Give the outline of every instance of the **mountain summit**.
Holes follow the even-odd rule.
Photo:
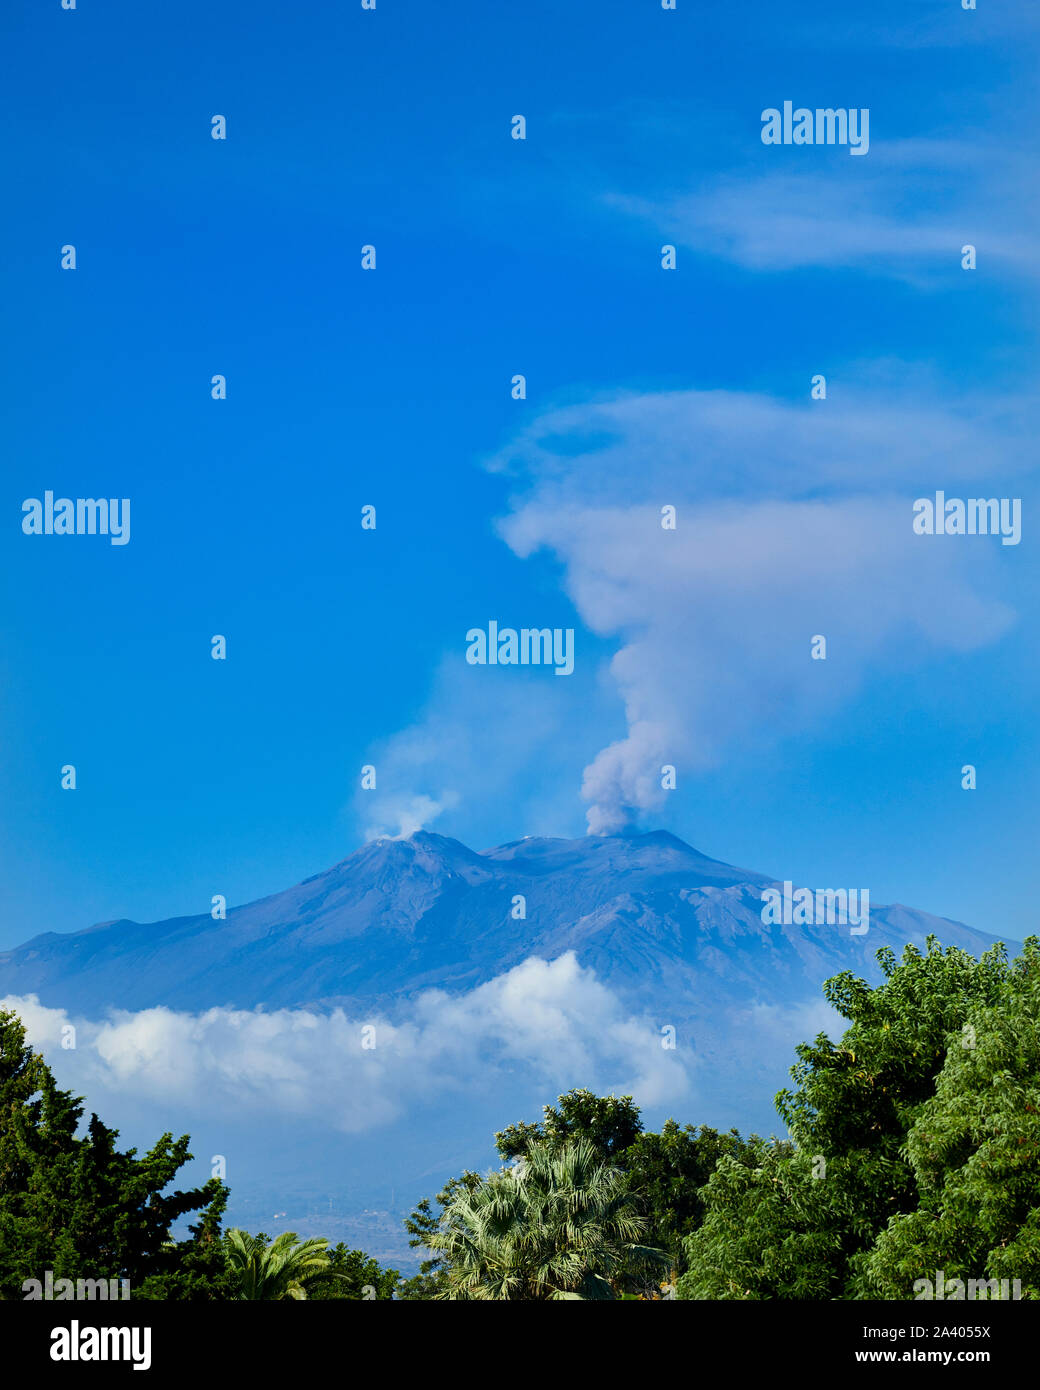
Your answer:
[[[929,933],[978,955],[995,939],[961,924],[898,906],[871,906],[869,931],[856,937],[845,925],[770,925],[762,921],[762,891],[779,880],[706,857],[668,831],[566,839],[529,837],[477,853],[453,838],[423,831],[404,839],[374,839],[331,868],[279,893],[229,910],[225,920],[214,921],[209,912],[147,924],[118,919],[69,934],[45,933],[0,956],[0,994],[37,994],[43,1004],[92,1015],[110,1008],[140,1009],[161,1005],[192,1012],[218,1006],[265,1008],[341,1005],[389,1012],[422,989],[470,990],[534,956],[551,960],[569,951],[630,1005],[673,1018],[704,1019],[719,1008],[818,999],[821,980],[846,967],[876,979],[875,950],[921,943]]]

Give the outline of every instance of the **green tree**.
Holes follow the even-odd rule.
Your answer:
[[[776,1106],[790,1128],[794,1145],[756,1142],[751,1164],[725,1155],[702,1191],[707,1214],[687,1243],[688,1271],[678,1283],[681,1298],[810,1298],[839,1299],[872,1297],[864,1263],[875,1241],[894,1216],[916,1209],[918,1185],[904,1145],[922,1107],[931,1099],[954,1037],[975,1010],[997,1004],[1010,973],[1002,945],[977,959],[955,948],[944,950],[930,937],[925,953],[907,945],[899,963],[889,948],[876,953],[885,979],[876,989],[846,971],[825,983],[824,995],[851,1024],[837,1044],[823,1035],[797,1049],[799,1060],[791,1072],[798,1089],[779,1092]]]
[[[591,1144],[601,1158],[620,1163],[620,1155],[640,1133],[642,1128],[639,1112],[631,1097],[598,1097],[588,1089],[576,1088],[558,1098],[558,1106],[545,1105],[542,1123],[519,1122],[496,1134],[496,1148],[506,1162],[524,1156],[532,1145],[557,1148],[574,1139],[582,1139]],[[423,1199],[405,1222],[412,1248],[425,1248],[431,1254],[422,1263],[418,1274],[402,1282],[397,1295],[404,1301],[432,1299],[445,1290],[445,1261],[431,1247],[431,1238],[439,1229],[444,1210],[460,1191],[473,1192],[484,1180],[479,1173],[469,1170],[460,1177],[450,1179],[433,1200]]]
[[[524,1156],[533,1144],[554,1149],[576,1140],[587,1142],[604,1161],[617,1162],[642,1131],[640,1113],[631,1096],[599,1097],[587,1089],[575,1088],[558,1098],[558,1107],[547,1105],[543,1108],[544,1120],[539,1124],[519,1122],[496,1134],[496,1147],[505,1161]]]
[[[702,1222],[686,1242],[688,1270],[678,1281],[677,1296],[688,1299],[832,1299],[845,1266],[841,1212],[831,1210],[825,1200],[832,1190],[813,1177],[812,1160],[788,1143],[751,1136],[742,1155],[723,1155],[701,1194],[706,1207]]]
[[[735,1129],[726,1135],[707,1127],[682,1126],[670,1118],[658,1133],[644,1131],[640,1113],[631,1096],[601,1097],[580,1087],[560,1096],[557,1106],[544,1106],[544,1120],[538,1124],[519,1122],[496,1134],[497,1149],[506,1161],[526,1153],[532,1144],[554,1148],[579,1139],[590,1143],[598,1154],[627,1175],[631,1190],[638,1196],[638,1206],[648,1218],[647,1242],[668,1252],[670,1266],[677,1274],[685,1269],[685,1238],[700,1223],[704,1208],[699,1189],[706,1183],[723,1153],[738,1153],[744,1143]]]
[[[255,1236],[235,1227],[227,1232],[225,1238],[225,1254],[234,1289],[233,1297],[239,1300],[259,1301],[291,1299],[307,1300],[309,1289],[317,1280],[329,1278],[331,1261],[327,1250],[328,1242],[326,1238],[310,1238],[299,1242],[295,1232],[285,1232],[269,1243],[264,1232]]]
[[[996,1004],[972,1009],[965,1024],[949,1037],[946,1058],[932,1097],[920,1105],[904,1146],[916,1186],[917,1209],[895,1214],[863,1263],[864,1279],[874,1298],[912,1298],[914,1282],[925,1278],[934,1282],[938,1269],[949,1279],[997,1281],[988,1296],[1001,1292],[1000,1281],[1008,1281],[1007,1295],[1013,1298],[1016,1279],[1022,1299],[1040,1299],[1040,940],[1029,938]]]
[[[410,1237],[409,1246],[430,1252],[420,1265],[419,1273],[403,1281],[398,1289],[398,1298],[403,1301],[423,1301],[435,1298],[446,1288],[445,1258],[432,1247],[432,1237],[438,1232],[445,1210],[462,1191],[472,1193],[484,1181],[479,1173],[467,1169],[460,1177],[450,1179],[433,1200],[422,1199],[404,1223]],[[435,1212],[433,1202],[440,1209]]]
[[[735,1130],[727,1134],[667,1120],[660,1133],[644,1132],[640,1113],[631,1096],[597,1096],[586,1088],[576,1088],[560,1096],[556,1105],[545,1105],[541,1123],[514,1123],[496,1135],[497,1150],[506,1161],[526,1155],[532,1147],[553,1151],[577,1140],[589,1143],[600,1158],[625,1174],[635,1209],[647,1218],[646,1243],[666,1251],[669,1272],[676,1275],[686,1269],[685,1238],[699,1224],[704,1209],[700,1191],[723,1153],[740,1153],[745,1144]],[[438,1229],[442,1212],[461,1184],[470,1192],[483,1180],[471,1171],[459,1179],[453,1179],[437,1197],[438,1212],[428,1200],[420,1203],[406,1223],[413,1247],[430,1248],[429,1239]],[[398,1295],[404,1299],[432,1298],[445,1288],[443,1260],[426,1259],[419,1274],[402,1283]],[[643,1297],[656,1297],[661,1274],[636,1261],[624,1278],[628,1287],[639,1289]]]
[[[708,1127],[681,1126],[673,1119],[668,1119],[659,1133],[644,1131],[618,1156],[618,1164],[626,1174],[632,1190],[639,1194],[648,1222],[647,1242],[666,1250],[671,1270],[680,1275],[686,1268],[686,1237],[700,1225],[705,1209],[701,1192],[723,1155],[731,1155],[739,1162],[748,1162],[747,1144],[735,1129],[724,1134]]]
[[[663,1268],[664,1253],[639,1244],[647,1223],[635,1209],[633,1196],[623,1173],[603,1160],[590,1143],[582,1140],[561,1145],[528,1145],[524,1157],[514,1166],[492,1174],[471,1191],[461,1187],[446,1208],[438,1231],[428,1238],[431,1247],[445,1252],[445,1286],[436,1297],[455,1300],[600,1300],[616,1298],[625,1274],[635,1261]]]
[[[24,1027],[15,1013],[0,1010],[0,1294],[7,1298],[21,1298],[23,1280],[42,1279],[48,1269],[56,1278],[128,1279],[133,1296],[192,1297],[221,1296],[222,1263],[213,1247],[227,1192],[216,1178],[195,1189],[165,1191],[190,1157],[188,1135],[176,1140],[167,1132],[143,1156],[117,1148],[118,1133],[92,1115],[83,1135],[77,1134],[83,1112],[81,1100],[59,1088],[43,1059],[26,1044]],[[202,1218],[192,1229],[191,1241],[172,1243],[170,1227],[188,1214],[202,1211]]]
[[[317,1275],[312,1284],[308,1285],[308,1300],[343,1299],[352,1300],[393,1299],[400,1277],[398,1270],[381,1267],[376,1260],[360,1250],[350,1249],[340,1242],[329,1253],[328,1275]]]
[[[226,1263],[221,1225],[229,1194],[228,1189],[216,1180],[212,1180],[216,1195],[195,1223],[189,1225],[189,1238],[179,1241],[167,1241],[153,1261],[151,1270],[131,1293],[133,1299],[202,1301],[227,1300],[234,1297],[234,1285]]]

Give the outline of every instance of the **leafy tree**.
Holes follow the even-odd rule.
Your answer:
[[[918,1209],[895,1214],[863,1263],[864,1280],[875,1298],[910,1298],[917,1279],[935,1280],[938,1269],[949,1279],[999,1281],[989,1295],[999,1292],[999,1282],[1007,1279],[1012,1298],[1016,1279],[1023,1299],[1040,1299],[1040,940],[1029,938],[1007,981],[1003,996],[993,1005],[976,1007],[960,1032],[952,1035],[933,1097],[920,1106],[906,1140],[906,1153],[917,1188]]]
[[[648,1222],[648,1242],[667,1251],[671,1268],[677,1275],[686,1269],[685,1238],[701,1224],[705,1209],[701,1192],[723,1155],[731,1155],[739,1162],[749,1162],[748,1145],[735,1130],[723,1134],[709,1127],[681,1126],[673,1119],[668,1119],[659,1133],[643,1132],[619,1155],[618,1164],[627,1175],[632,1190],[639,1194]]]
[[[329,1253],[328,1275],[318,1275],[308,1287],[308,1300],[338,1299],[357,1300],[376,1299],[393,1299],[400,1277],[398,1270],[381,1267],[377,1261],[362,1251],[350,1249],[340,1242]]]
[[[226,1300],[234,1297],[234,1284],[226,1263],[221,1225],[228,1198],[228,1189],[214,1179],[216,1191],[214,1199],[203,1211],[199,1221],[189,1226],[190,1238],[182,1241],[167,1241],[153,1263],[153,1272],[147,1274],[136,1289],[131,1288],[131,1297],[136,1299],[201,1301]]]
[[[582,1139],[591,1144],[601,1157],[619,1163],[621,1154],[641,1132],[642,1126],[638,1110],[631,1097],[598,1097],[589,1090],[578,1088],[560,1096],[557,1106],[544,1106],[542,1123],[519,1122],[496,1134],[496,1146],[503,1159],[508,1161],[524,1156],[532,1145],[558,1147],[573,1139]],[[439,1229],[444,1210],[461,1190],[471,1193],[485,1180],[477,1172],[467,1171],[460,1178],[451,1178],[433,1200],[440,1209],[436,1211],[428,1198],[420,1202],[405,1223],[412,1247],[432,1250],[431,1238]],[[402,1282],[397,1295],[404,1301],[435,1298],[446,1287],[444,1258],[434,1255],[421,1263],[419,1274]]]
[[[543,1110],[544,1118],[541,1124],[522,1123],[511,1125],[496,1135],[496,1147],[505,1161],[524,1156],[533,1144],[554,1149],[575,1140],[584,1140],[605,1161],[617,1162],[642,1131],[640,1113],[631,1096],[599,1097],[587,1089],[576,1088],[558,1098],[558,1107],[546,1105]]]
[[[702,1223],[687,1241],[688,1272],[678,1280],[677,1296],[688,1299],[830,1299],[844,1265],[840,1222],[823,1202],[830,1190],[813,1178],[811,1160],[786,1143],[751,1136],[743,1156],[724,1155],[702,1193],[706,1208]]]
[[[404,1224],[411,1237],[409,1246],[434,1251],[431,1238],[438,1232],[445,1210],[462,1191],[472,1193],[484,1181],[479,1173],[467,1169],[460,1177],[450,1179],[433,1200],[440,1210],[435,1212],[429,1198],[421,1200]],[[442,1254],[432,1253],[420,1263],[420,1273],[402,1282],[398,1290],[398,1297],[403,1301],[429,1300],[438,1296],[446,1287],[445,1260]]]
[[[687,1240],[688,1272],[678,1283],[681,1298],[871,1298],[864,1262],[875,1241],[895,1215],[915,1209],[918,1186],[904,1145],[921,1109],[935,1094],[936,1080],[958,1033],[974,1010],[996,1005],[1010,974],[1002,945],[977,959],[953,947],[945,951],[930,937],[925,954],[908,945],[899,963],[887,947],[877,953],[885,979],[876,989],[846,971],[825,983],[824,995],[851,1024],[837,1045],[823,1035],[797,1049],[799,1060],[791,1073],[799,1088],[780,1092],[776,1106],[790,1128],[794,1145],[755,1143],[753,1164],[725,1155],[701,1192],[707,1211],[702,1226]]]
[[[269,1244],[265,1233],[252,1236],[237,1227],[225,1233],[225,1256],[233,1281],[235,1299],[255,1301],[264,1300],[307,1299],[309,1289],[317,1280],[330,1277],[330,1259],[325,1238],[310,1238],[299,1242],[295,1232],[282,1233]]]
[[[577,1140],[589,1143],[601,1159],[625,1174],[635,1210],[647,1218],[646,1243],[666,1251],[668,1268],[676,1275],[685,1269],[685,1238],[698,1224],[704,1211],[699,1192],[713,1170],[721,1154],[741,1151],[744,1142],[735,1130],[725,1135],[707,1127],[683,1126],[669,1119],[659,1134],[644,1132],[640,1113],[631,1096],[600,1097],[581,1087],[559,1096],[557,1106],[544,1106],[542,1123],[518,1122],[495,1135],[498,1151],[506,1161],[524,1156],[534,1147],[555,1151]],[[483,1179],[473,1171],[451,1181],[435,1200],[441,1211],[435,1213],[429,1201],[422,1201],[405,1224],[413,1238],[410,1245],[430,1247],[430,1237],[438,1230],[441,1214],[462,1183],[471,1192]],[[402,1283],[398,1295],[403,1299],[434,1298],[445,1286],[443,1259],[427,1259],[418,1275]],[[660,1271],[651,1271],[642,1263],[635,1261],[622,1282],[639,1291],[631,1297],[653,1298],[660,1295]]]
[[[439,1230],[428,1238],[431,1247],[445,1251],[445,1286],[436,1297],[455,1300],[600,1300],[616,1298],[615,1286],[634,1261],[663,1266],[664,1253],[639,1244],[647,1222],[635,1210],[632,1194],[621,1171],[605,1163],[590,1143],[582,1140],[561,1145],[529,1145],[516,1166],[492,1174],[471,1191],[461,1187],[446,1208]]]
[[[0,1295],[20,1299],[23,1280],[42,1279],[49,1268],[56,1278],[128,1279],[132,1296],[219,1297],[223,1266],[213,1246],[227,1192],[216,1178],[193,1190],[164,1192],[190,1157],[188,1135],[176,1140],[168,1132],[144,1155],[117,1149],[118,1133],[92,1115],[83,1136],[76,1135],[83,1112],[80,1099],[59,1088],[43,1059],[26,1044],[24,1026],[14,1013],[0,1010]],[[170,1229],[185,1214],[203,1211],[189,1242],[171,1243]]]
[[[708,1127],[684,1126],[669,1118],[660,1133],[644,1132],[640,1113],[631,1096],[599,1097],[587,1089],[575,1089],[559,1097],[558,1106],[545,1106],[542,1124],[515,1123],[496,1135],[496,1146],[505,1160],[524,1155],[532,1144],[556,1147],[577,1139],[589,1142],[600,1156],[627,1174],[630,1188],[639,1198],[639,1208],[648,1218],[648,1242],[668,1251],[670,1265],[677,1273],[685,1268],[684,1238],[699,1224],[704,1208],[698,1192],[711,1175],[722,1153],[738,1152],[743,1143],[736,1130],[724,1135]]]

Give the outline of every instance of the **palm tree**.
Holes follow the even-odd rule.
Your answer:
[[[635,1266],[665,1263],[665,1254],[637,1243],[647,1226],[622,1173],[602,1160],[590,1144],[580,1141],[553,1148],[534,1144],[516,1166],[491,1175],[472,1190],[460,1189],[446,1208],[439,1227],[427,1243],[445,1253],[447,1286],[438,1297],[460,1300],[599,1300],[616,1298],[615,1284]]]
[[[226,1265],[238,1285],[237,1298],[243,1300],[307,1299],[307,1286],[315,1280],[329,1275],[330,1258],[327,1252],[328,1241],[324,1238],[311,1238],[298,1243],[296,1233],[286,1232],[279,1236],[268,1247],[263,1236],[252,1237],[244,1230],[236,1228],[226,1232]]]

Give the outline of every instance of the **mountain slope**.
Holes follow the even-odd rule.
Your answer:
[[[875,950],[922,942],[930,932],[977,955],[995,939],[957,923],[898,906],[871,906],[870,930],[860,937],[839,926],[769,926],[761,920],[761,890],[777,880],[707,858],[668,832],[564,840],[529,838],[479,853],[448,837],[421,831],[407,840],[374,840],[329,870],[275,895],[230,910],[224,922],[206,914],[146,924],[118,920],[68,934],[46,933],[0,956],[0,995],[36,993],[46,1005],[94,1015],[111,1007],[138,1009],[159,1005],[194,1011],[219,1006],[278,1008],[341,1003],[391,1011],[424,987],[457,991],[484,983],[533,955],[552,959],[570,950],[633,1007],[678,1010],[686,1020],[704,1019],[723,1006],[762,1002],[773,1005],[816,997],[823,978],[847,967],[876,979]],[[522,897],[526,916],[515,915]]]

